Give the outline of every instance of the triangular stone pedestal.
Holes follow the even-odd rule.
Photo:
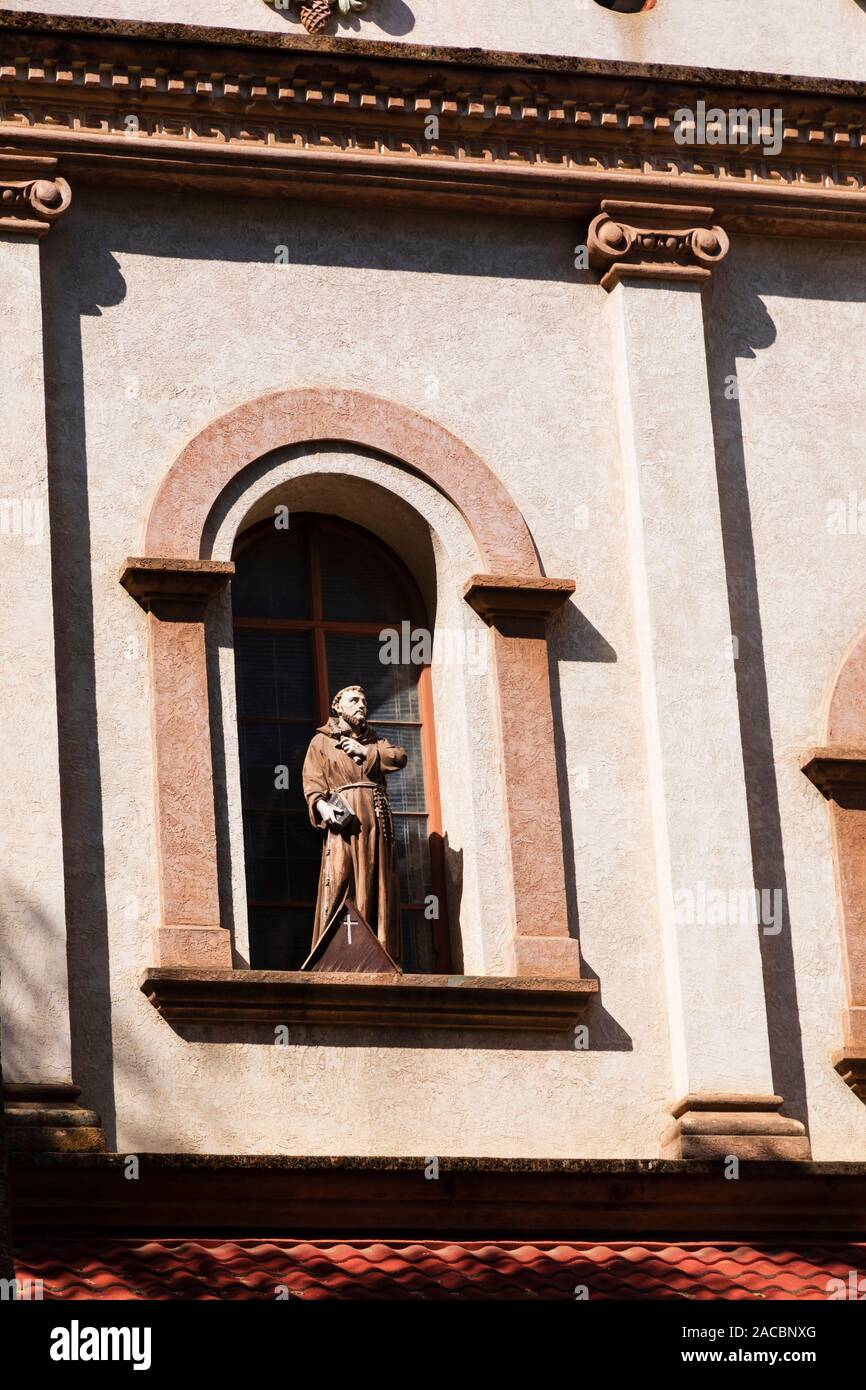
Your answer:
[[[340,973],[403,973],[384,948],[351,899],[346,899],[334,915],[326,929],[301,967],[302,971],[314,971]]]

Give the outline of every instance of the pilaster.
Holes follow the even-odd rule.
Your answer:
[[[761,958],[761,890],[775,887],[754,881],[705,347],[701,291],[730,245],[710,206],[605,201],[589,229],[590,260],[608,291],[617,403],[655,848],[656,889],[664,950],[675,1083],[674,1124],[662,1138],[664,1157],[807,1157],[810,1149],[801,1124],[778,1114],[784,1099],[774,1095]]]

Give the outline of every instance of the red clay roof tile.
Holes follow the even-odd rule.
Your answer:
[[[738,1244],[516,1241],[352,1240],[121,1238],[85,1237],[63,1243],[28,1241],[16,1250],[18,1279],[42,1279],[46,1300],[162,1299],[213,1300],[274,1299],[281,1285],[293,1296],[308,1299],[574,1299],[576,1286],[585,1285],[592,1299],[726,1299],[827,1300],[829,1279],[866,1275],[866,1244],[800,1247]]]

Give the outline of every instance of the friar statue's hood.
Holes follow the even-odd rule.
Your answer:
[[[366,744],[378,742],[378,736],[370,724],[366,724],[363,730],[357,733],[351,730],[345,730],[340,727],[340,721],[338,717],[332,715],[325,724],[317,728],[316,732],[323,734],[336,740],[345,736],[355,737],[359,743]]]

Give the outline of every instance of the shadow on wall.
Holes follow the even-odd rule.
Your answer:
[[[758,927],[774,1090],[785,1099],[785,1113],[809,1126],[802,1039],[790,923],[788,886],[772,731],[754,539],[737,378],[738,358],[754,358],[774,343],[777,330],[755,290],[738,287],[736,322],[742,331],[736,340],[724,341],[714,335],[718,313],[705,316],[706,339],[721,518],[732,632],[738,640],[735,668],[753,871],[756,888],[782,892],[782,933],[770,938]]]
[[[335,269],[392,270],[412,274],[519,280],[540,284],[597,285],[594,272],[574,269],[576,233],[569,220],[526,217],[500,218],[405,208],[383,210],[300,199],[251,199],[241,207],[215,195],[186,194],[181,206],[169,207],[161,197],[141,190],[132,203],[124,191],[99,187],[78,190],[75,202],[51,238],[86,204],[100,220],[100,246],[93,246],[91,266],[94,291],[107,276],[108,247],[128,254],[186,260],[270,266],[314,266]],[[210,325],[220,308],[203,304],[200,311]],[[274,301],[280,303],[279,284],[275,282]],[[45,257],[52,264],[57,255]]]
[[[768,690],[768,683],[746,454],[739,396],[738,361],[756,358],[776,341],[776,327],[760,295],[789,296],[826,301],[866,298],[866,291],[855,276],[838,276],[838,269],[826,259],[811,261],[808,275],[792,274],[791,266],[763,259],[755,276],[737,262],[736,250],[714,277],[713,306],[706,318],[706,341],[732,633],[740,640],[735,664],[755,886],[782,891],[783,929],[777,937],[759,932],[775,1092],[785,1098],[785,1112],[809,1126],[802,1040],[789,911],[788,886]]]
[[[441,843],[441,860],[445,876],[449,926],[451,970],[455,973],[460,974],[464,973],[462,938],[460,927],[463,890],[463,869],[464,853],[463,849],[455,849],[450,844],[448,834],[439,837],[438,833],[430,836],[431,841],[438,839]]]
[[[73,1081],[82,1089],[82,1102],[100,1112],[109,1148],[115,1143],[115,1104],[102,787],[96,693],[90,506],[87,466],[87,423],[85,419],[81,316],[100,316],[103,309],[122,302],[127,290],[116,259],[108,252],[99,253],[83,282],[66,276],[63,240],[82,236],[73,205],[67,220],[53,231],[52,254],[43,258],[47,446],[59,740],[59,769],[67,927]]]
[[[580,910],[576,877],[570,866],[575,865],[575,849],[570,789],[567,775],[566,720],[563,708],[559,668],[560,661],[586,663],[614,663],[618,660],[615,650],[579,609],[569,601],[552,621],[549,638],[549,672],[558,786],[558,807],[561,824],[566,872],[565,879],[569,934],[579,940]],[[598,978],[590,968],[584,957],[584,967],[589,977]]]

